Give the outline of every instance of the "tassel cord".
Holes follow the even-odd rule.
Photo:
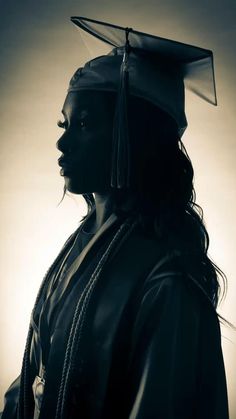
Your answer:
[[[84,291],[77,304],[69,336],[64,363],[58,398],[58,402],[57,406],[55,419],[62,419],[66,417],[66,404],[70,387],[73,372],[78,354],[79,345],[83,331],[86,317],[86,314],[93,291],[98,281],[103,268],[108,258],[117,247],[117,243],[121,237],[120,243],[118,243],[118,247],[131,233],[138,222],[134,220],[131,226],[126,222],[122,224],[113,238],[94,271]],[[128,224],[128,232],[126,230]],[[124,235],[122,239],[122,234]]]

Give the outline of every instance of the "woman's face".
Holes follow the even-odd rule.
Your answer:
[[[96,192],[104,192],[110,190],[110,180],[111,160],[114,102],[109,95],[102,92],[86,91],[68,92],[62,111],[64,120],[57,123],[64,131],[57,143],[57,148],[62,152],[62,156],[59,158],[58,163],[62,167],[60,174],[64,177],[66,189],[71,192],[78,194]]]

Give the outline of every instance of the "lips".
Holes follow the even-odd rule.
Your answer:
[[[59,158],[58,161],[59,166],[62,168],[60,172],[60,173],[62,176],[66,174],[67,173],[71,172],[73,170],[74,166],[73,162],[67,158],[66,158],[63,156]]]

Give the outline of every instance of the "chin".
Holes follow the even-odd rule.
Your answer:
[[[65,181],[66,190],[71,193],[76,194],[83,194],[90,193],[90,191],[85,186],[79,185],[75,185],[69,181]]]
[[[66,190],[70,192],[71,193],[80,195],[88,193],[94,193],[98,191],[109,191],[110,187],[107,185],[105,186],[103,182],[103,184],[93,181],[95,182],[89,182],[87,181],[83,183],[79,183],[77,179],[76,182],[71,178],[65,176],[65,182]]]

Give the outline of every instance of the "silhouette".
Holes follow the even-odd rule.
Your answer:
[[[132,56],[132,30],[125,30],[126,38],[125,48],[119,56],[119,47],[112,54],[91,61],[73,75],[63,107],[63,120],[57,123],[64,130],[56,145],[61,154],[58,161],[65,184],[64,193],[83,194],[88,206],[88,212],[75,232],[70,236],[45,276],[38,294],[31,319],[21,374],[7,391],[3,418],[45,418],[180,419],[228,419],[227,391],[217,308],[220,292],[219,275],[225,282],[225,276],[208,258],[209,237],[203,222],[202,210],[195,202],[192,164],[181,139],[186,123],[183,104],[183,73],[176,84],[182,96],[177,99],[181,112],[175,118],[172,92],[168,91],[169,110],[154,103],[159,93],[155,91],[155,100],[150,100],[150,92],[136,95],[132,91],[132,64],[138,67],[140,60],[151,60],[144,57],[144,52],[137,52],[137,57]],[[108,83],[104,67],[110,59],[120,82],[116,90]],[[172,81],[173,73],[169,62],[154,63],[160,74]],[[103,80],[98,88],[93,86],[100,76]],[[91,79],[91,71],[97,72],[95,79]]]

